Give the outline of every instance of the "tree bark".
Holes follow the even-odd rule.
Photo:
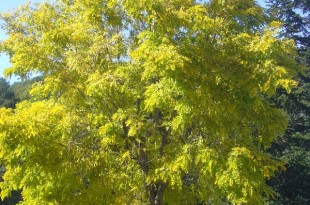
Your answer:
[[[167,186],[167,184],[163,182],[159,182],[155,184],[151,184],[149,188],[149,199],[150,205],[162,205],[163,203],[164,192]]]

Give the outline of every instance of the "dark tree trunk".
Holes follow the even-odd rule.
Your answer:
[[[162,205],[163,203],[164,192],[166,188],[166,183],[162,182],[161,182],[154,184],[150,185],[149,190],[149,199],[150,205]]]

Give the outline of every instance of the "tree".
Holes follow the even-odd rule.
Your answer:
[[[271,159],[265,151],[275,139],[285,131],[287,120],[282,111],[273,107],[263,96],[275,94],[275,89],[282,86],[289,91],[296,83],[291,79],[297,68],[294,58],[294,41],[276,38],[279,26],[277,22],[267,22],[262,9],[252,0],[223,1],[215,0],[203,4],[190,0],[138,0],[59,0],[54,4],[44,3],[35,7],[26,6],[13,13],[3,15],[9,38],[0,47],[11,56],[12,67],[6,70],[6,75],[15,74],[25,77],[32,72],[41,72],[45,78],[31,90],[34,102],[25,101],[18,104],[16,109],[0,109],[0,156],[7,169],[1,187],[1,196],[6,198],[13,189],[22,189],[23,204],[180,204],[215,203],[226,200],[234,204],[261,204],[273,193],[264,181],[282,166],[281,162]]]
[[[286,171],[278,174],[269,182],[275,189],[279,193],[275,203],[280,204],[309,204],[310,200],[309,190],[310,188],[309,177],[310,163],[309,157],[310,137],[310,125],[309,121],[310,107],[310,95],[309,91],[310,87],[310,77],[309,73],[310,59],[310,39],[309,35],[310,31],[309,23],[310,15],[310,9],[309,1],[291,0],[282,1],[276,0],[269,0],[269,13],[275,18],[281,19],[284,23],[284,27],[281,32],[281,36],[293,38],[298,49],[298,57],[296,60],[301,64],[307,65],[307,71],[299,73],[296,78],[298,85],[289,95],[282,90],[279,90],[273,100],[276,106],[287,111],[290,119],[289,126],[284,137],[272,145],[269,152],[279,159],[286,162]]]
[[[42,76],[37,76],[30,79],[27,79],[20,82],[15,82],[11,85],[11,89],[14,93],[16,97],[19,101],[24,100],[31,100],[31,96],[30,96],[29,92],[34,84],[37,83],[41,82],[43,80]]]
[[[267,0],[269,7],[269,13],[274,17],[282,20],[284,24],[284,28],[281,33],[282,36],[288,37],[294,40],[298,48],[299,56],[299,62],[300,62],[309,66],[310,64],[309,55],[310,57],[310,15],[310,2],[307,0]]]
[[[22,81],[24,82],[14,82],[11,86],[4,78],[0,78],[0,107],[13,108],[15,108],[16,105],[19,101],[28,99],[29,101],[29,95],[28,93],[33,83],[42,80],[39,76],[34,78],[27,80]],[[19,190],[15,191],[13,191],[9,197],[4,200],[0,200],[0,204],[3,205],[14,205],[23,199],[22,198]],[[0,165],[0,181],[3,181],[2,177],[5,171],[5,167],[2,165]]]
[[[15,105],[16,100],[14,94],[14,92],[10,89],[10,85],[4,78],[0,78],[0,108],[2,107],[13,108]]]

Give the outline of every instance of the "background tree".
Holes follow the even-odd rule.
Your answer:
[[[31,90],[34,101],[25,101],[18,104],[16,109],[0,109],[0,156],[7,169],[0,184],[2,197],[6,197],[13,189],[22,189],[24,204],[149,204],[153,205],[170,204],[216,203],[224,200],[234,204],[262,204],[272,192],[265,182],[283,163],[272,159],[265,151],[275,139],[285,131],[287,120],[282,111],[273,107],[263,96],[275,94],[275,89],[282,86],[289,91],[296,83],[291,79],[297,67],[294,58],[294,46],[291,40],[275,38],[280,25],[275,22],[268,23],[261,7],[251,0],[214,0],[204,4],[189,0],[121,0],[117,1],[95,0],[60,0],[53,4],[45,3],[32,8],[28,5],[10,14],[3,15],[9,38],[0,47],[11,56],[12,67],[6,70],[6,75],[15,74],[25,76],[32,72],[41,72],[45,78]]]
[[[13,108],[15,107],[16,99],[14,93],[10,88],[10,84],[3,78],[0,78],[0,108],[2,107]]]
[[[32,87],[35,83],[38,83],[43,81],[43,77],[41,76],[37,76],[30,79],[25,79],[20,82],[15,82],[11,85],[10,89],[14,92],[15,96],[18,100],[18,101],[27,100],[31,100],[31,97],[29,93]]]
[[[289,94],[280,89],[273,101],[277,107],[287,110],[290,120],[289,126],[284,137],[272,145],[270,152],[279,159],[285,161],[287,170],[278,174],[270,183],[276,190],[279,195],[275,202],[277,204],[309,204],[310,200],[310,180],[309,176],[310,164],[310,123],[309,119],[310,109],[310,75],[309,71],[310,63],[310,9],[310,2],[306,0],[269,0],[269,13],[275,18],[283,20],[284,24],[284,28],[281,32],[281,37],[288,37],[294,39],[299,55],[296,60],[307,67],[306,71],[299,73],[296,79],[298,86]]]
[[[267,0],[269,9],[269,12],[274,18],[282,20],[284,24],[284,28],[281,33],[281,35],[289,38],[294,39],[295,43],[298,48],[299,56],[299,62],[309,66],[310,64],[309,60],[310,52],[310,8],[310,2],[307,0]]]

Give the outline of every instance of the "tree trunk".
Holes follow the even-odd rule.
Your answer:
[[[164,192],[166,188],[167,184],[163,182],[158,182],[160,183],[152,184],[150,185],[149,190],[149,199],[150,205],[162,205],[163,203]]]

